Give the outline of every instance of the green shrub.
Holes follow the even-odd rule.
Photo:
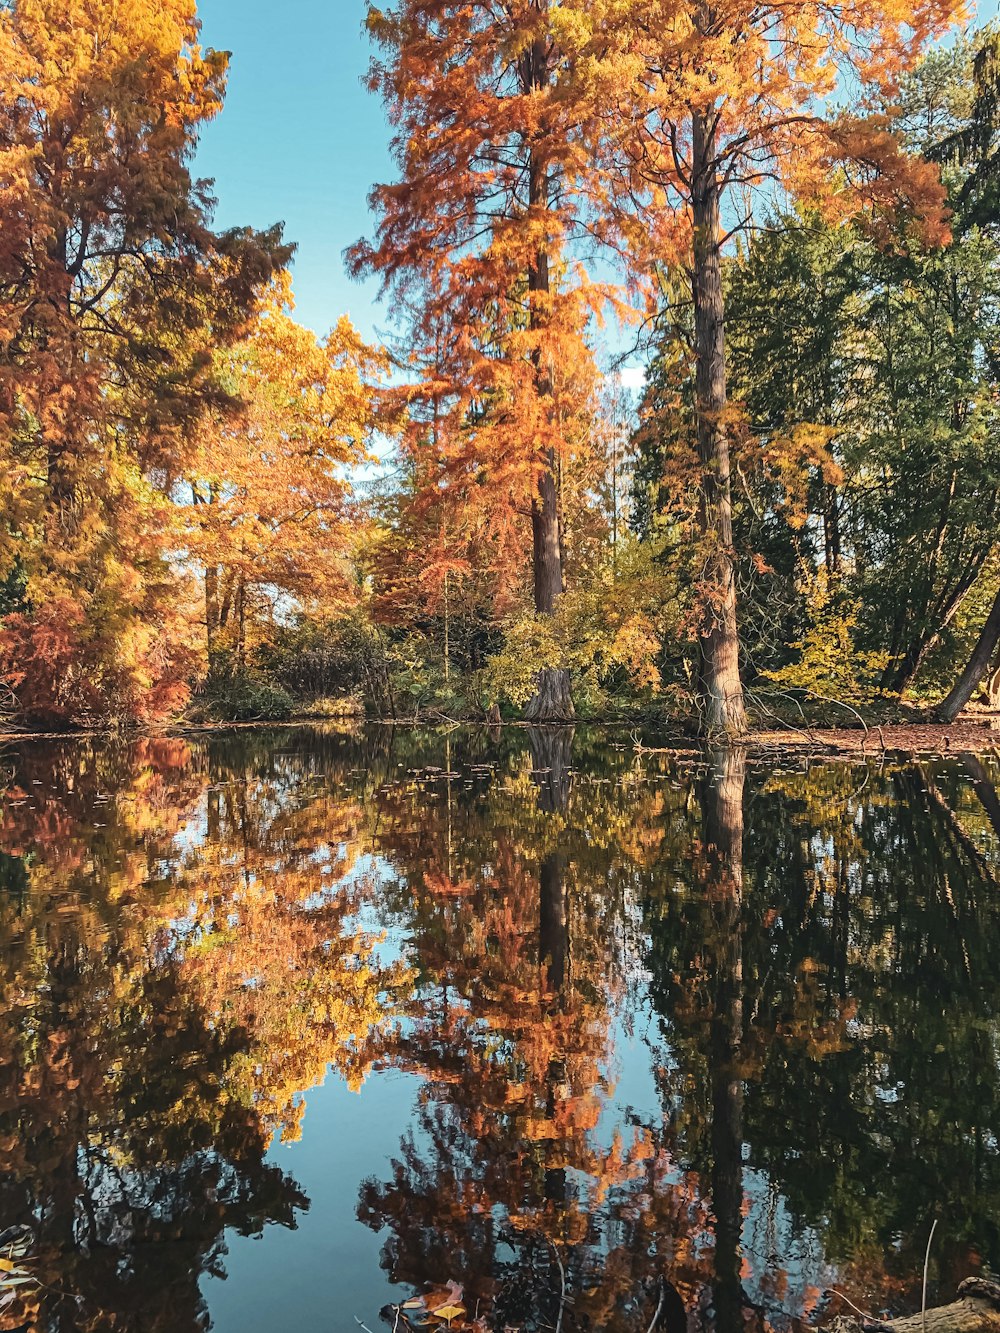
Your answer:
[[[188,715],[192,721],[244,722],[249,721],[284,721],[295,713],[295,702],[287,691],[269,681],[241,675],[208,682],[192,702]]]

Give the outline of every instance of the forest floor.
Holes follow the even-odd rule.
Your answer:
[[[952,724],[910,723],[881,725],[871,724],[867,728],[808,728],[755,731],[751,738],[751,748],[775,749],[870,756],[893,752],[941,755],[957,752],[983,753],[1000,749],[1000,715],[979,718],[965,717]]]

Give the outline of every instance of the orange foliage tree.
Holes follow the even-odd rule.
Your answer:
[[[0,609],[0,672],[34,720],[84,720],[122,714],[143,718],[174,706],[185,669],[183,625],[169,560],[173,515],[163,484],[175,473],[181,425],[219,394],[211,374],[211,348],[232,338],[277,262],[288,258],[277,232],[213,234],[206,185],[192,181],[188,166],[200,126],[220,109],[225,85],[226,55],[200,48],[193,0],[128,0],[106,7],[80,0],[21,0],[0,10],[0,486],[0,575],[5,593]],[[77,667],[49,687],[43,674],[25,672],[57,633]]]
[[[594,53],[595,97],[605,115],[594,150],[607,168],[607,205],[628,237],[628,259],[638,275],[660,265],[685,271],[692,303],[696,453],[700,478],[700,530],[705,549],[701,593],[702,688],[708,729],[737,735],[747,728],[740,670],[729,448],[734,414],[727,398],[722,257],[727,240],[751,221],[756,198],[767,189],[789,192],[842,219],[864,208],[877,219],[905,206],[923,217],[925,239],[940,240],[946,235],[937,170],[906,153],[883,110],[901,75],[915,64],[927,42],[963,15],[959,0],[849,0],[830,5],[812,0],[758,4],[740,0],[641,0],[608,0],[595,4],[572,4],[579,41]],[[838,107],[838,98],[849,99],[850,113]]]
[[[374,422],[371,377],[379,372],[381,356],[366,346],[345,317],[322,342],[293,320],[290,275],[278,275],[256,319],[240,341],[217,354],[219,379],[238,404],[205,414],[198,422],[184,487],[189,549],[203,571],[206,641],[210,672],[244,669],[248,621],[273,618],[276,608],[320,603],[327,611],[350,596],[353,573],[348,559],[354,524],[349,467],[363,463]]]
[[[591,361],[585,333],[591,316],[609,294],[573,261],[574,243],[588,227],[587,183],[591,166],[581,150],[581,122],[590,113],[559,27],[560,7],[530,0],[499,6],[479,2],[460,7],[437,0],[403,0],[389,12],[369,5],[368,29],[387,55],[373,63],[369,86],[383,95],[396,128],[394,146],[401,179],[372,191],[380,228],[375,243],[358,243],[351,255],[356,272],[379,272],[386,287],[415,308],[412,401],[433,405],[432,429],[418,430],[410,446],[423,455],[418,477],[429,493],[444,490],[452,497],[463,531],[486,531],[504,552],[511,548],[504,535],[518,516],[531,517],[533,604],[539,617],[551,617],[565,585],[559,477],[572,445],[565,423],[575,415],[580,368]],[[567,719],[573,710],[568,672],[562,662],[543,662],[526,716],[539,720]]]

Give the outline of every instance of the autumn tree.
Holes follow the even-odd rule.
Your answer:
[[[161,486],[176,473],[179,427],[219,394],[211,375],[211,348],[232,338],[277,262],[289,257],[277,234],[213,233],[207,183],[192,181],[188,166],[200,127],[220,110],[225,86],[227,56],[200,48],[193,0],[135,1],[97,7],[84,0],[20,0],[0,10],[0,236],[0,494],[5,518],[0,533],[0,574],[14,594],[1,609],[0,668],[36,719],[156,715],[177,705],[187,665],[173,572],[163,554],[172,544],[173,510]],[[44,666],[57,648],[68,668],[47,680]]]
[[[203,414],[196,424],[180,493],[185,509],[190,553],[202,569],[206,650],[210,677],[246,671],[248,626],[273,624],[276,614],[321,608],[326,615],[350,602],[354,589],[350,558],[355,526],[350,469],[363,463],[373,423],[371,378],[380,371],[380,355],[365,345],[345,318],[321,341],[294,321],[290,277],[284,271],[275,279],[260,310],[241,340],[215,354],[217,375],[234,403]]]
[[[371,66],[370,87],[384,96],[394,126],[399,182],[375,187],[371,201],[379,217],[378,237],[351,252],[355,272],[376,272],[398,299],[416,291],[415,361],[434,368],[413,393],[434,400],[448,432],[426,444],[441,456],[437,481],[460,494],[463,522],[473,526],[485,515],[531,513],[533,606],[540,617],[552,616],[565,584],[559,481],[568,446],[564,430],[577,365],[589,361],[585,330],[598,290],[573,261],[572,247],[585,222],[583,182],[589,167],[580,150],[579,125],[586,112],[567,53],[574,35],[562,26],[562,6],[530,0],[499,7],[483,2],[460,6],[437,0],[405,0],[389,11],[369,6],[368,29],[386,55]],[[565,720],[572,715],[569,676],[562,662],[545,662],[526,715],[537,720]]]
[[[593,30],[605,34],[604,77],[600,99],[607,113],[601,152],[608,164],[616,208],[632,218],[633,266],[660,265],[687,273],[693,314],[694,427],[700,471],[700,528],[705,549],[701,593],[702,687],[709,730],[737,735],[746,731],[732,529],[731,433],[734,411],[728,400],[722,260],[727,240],[752,220],[755,197],[771,185],[819,203],[840,218],[865,207],[874,214],[910,202],[925,214],[925,235],[944,236],[937,170],[906,155],[881,107],[903,71],[915,64],[926,42],[961,17],[954,0],[920,0],[906,5],[839,3],[833,6],[800,0],[793,5],[700,2],[679,8],[671,3],[609,3],[592,9]],[[837,109],[837,97],[849,97],[852,111]]]

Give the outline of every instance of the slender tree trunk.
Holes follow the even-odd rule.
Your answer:
[[[954,587],[940,597],[932,611],[930,623],[910,644],[901,664],[887,671],[886,676],[889,688],[902,694],[912,683],[930,654],[941,643],[942,631],[949,625],[976,583],[982,560],[977,557],[969,562]]]
[[[245,673],[246,658],[246,593],[244,576],[240,574],[237,592],[238,635],[237,646],[237,670],[240,676]]]
[[[823,518],[824,530],[825,563],[828,574],[835,576],[841,574],[842,560],[839,499],[837,486],[830,484],[824,487],[825,503]]]
[[[706,708],[705,723],[709,733],[739,737],[748,730],[739,662],[740,647],[734,562],[729,444],[726,420],[727,392],[721,253],[720,191],[716,162],[714,120],[709,113],[696,113],[693,118],[693,290],[695,325],[696,397],[697,440],[702,469],[701,527],[709,544],[701,637],[702,665],[701,676]]]
[[[220,625],[219,582],[218,566],[208,565],[205,569],[205,602],[206,642],[210,677],[216,675],[217,637]]]
[[[563,580],[558,484],[558,459],[551,443],[545,447],[544,465],[532,505],[534,607],[538,615],[551,616],[564,587]],[[538,673],[536,691],[525,710],[525,719],[536,722],[570,721],[574,715],[568,669],[547,666]],[[528,277],[531,328],[536,331],[543,328],[549,317],[550,276],[548,250],[543,245],[537,252]],[[529,207],[534,210],[548,209],[550,185],[547,162],[533,146],[530,150],[528,171]],[[528,92],[544,88],[548,82],[548,56],[544,39],[538,39],[525,57],[523,82]],[[552,388],[550,375],[540,351],[533,352],[536,391],[542,401],[551,399]],[[546,404],[546,414],[551,416],[551,406]]]
[[[445,683],[448,684],[450,679],[450,616],[449,593],[449,580],[447,570],[444,579],[444,643],[443,658]]]
[[[988,669],[1000,642],[1000,590],[998,592],[981,634],[968,663],[952,690],[937,710],[941,722],[949,723],[954,721],[968,702]]]
[[[223,624],[220,597],[220,567],[215,563],[206,565],[204,579],[206,639],[209,678],[214,679],[219,673],[218,648],[218,633]],[[195,506],[215,504],[217,499],[217,487],[210,483],[207,489],[207,494],[201,492],[196,484],[192,483],[192,497]]]

